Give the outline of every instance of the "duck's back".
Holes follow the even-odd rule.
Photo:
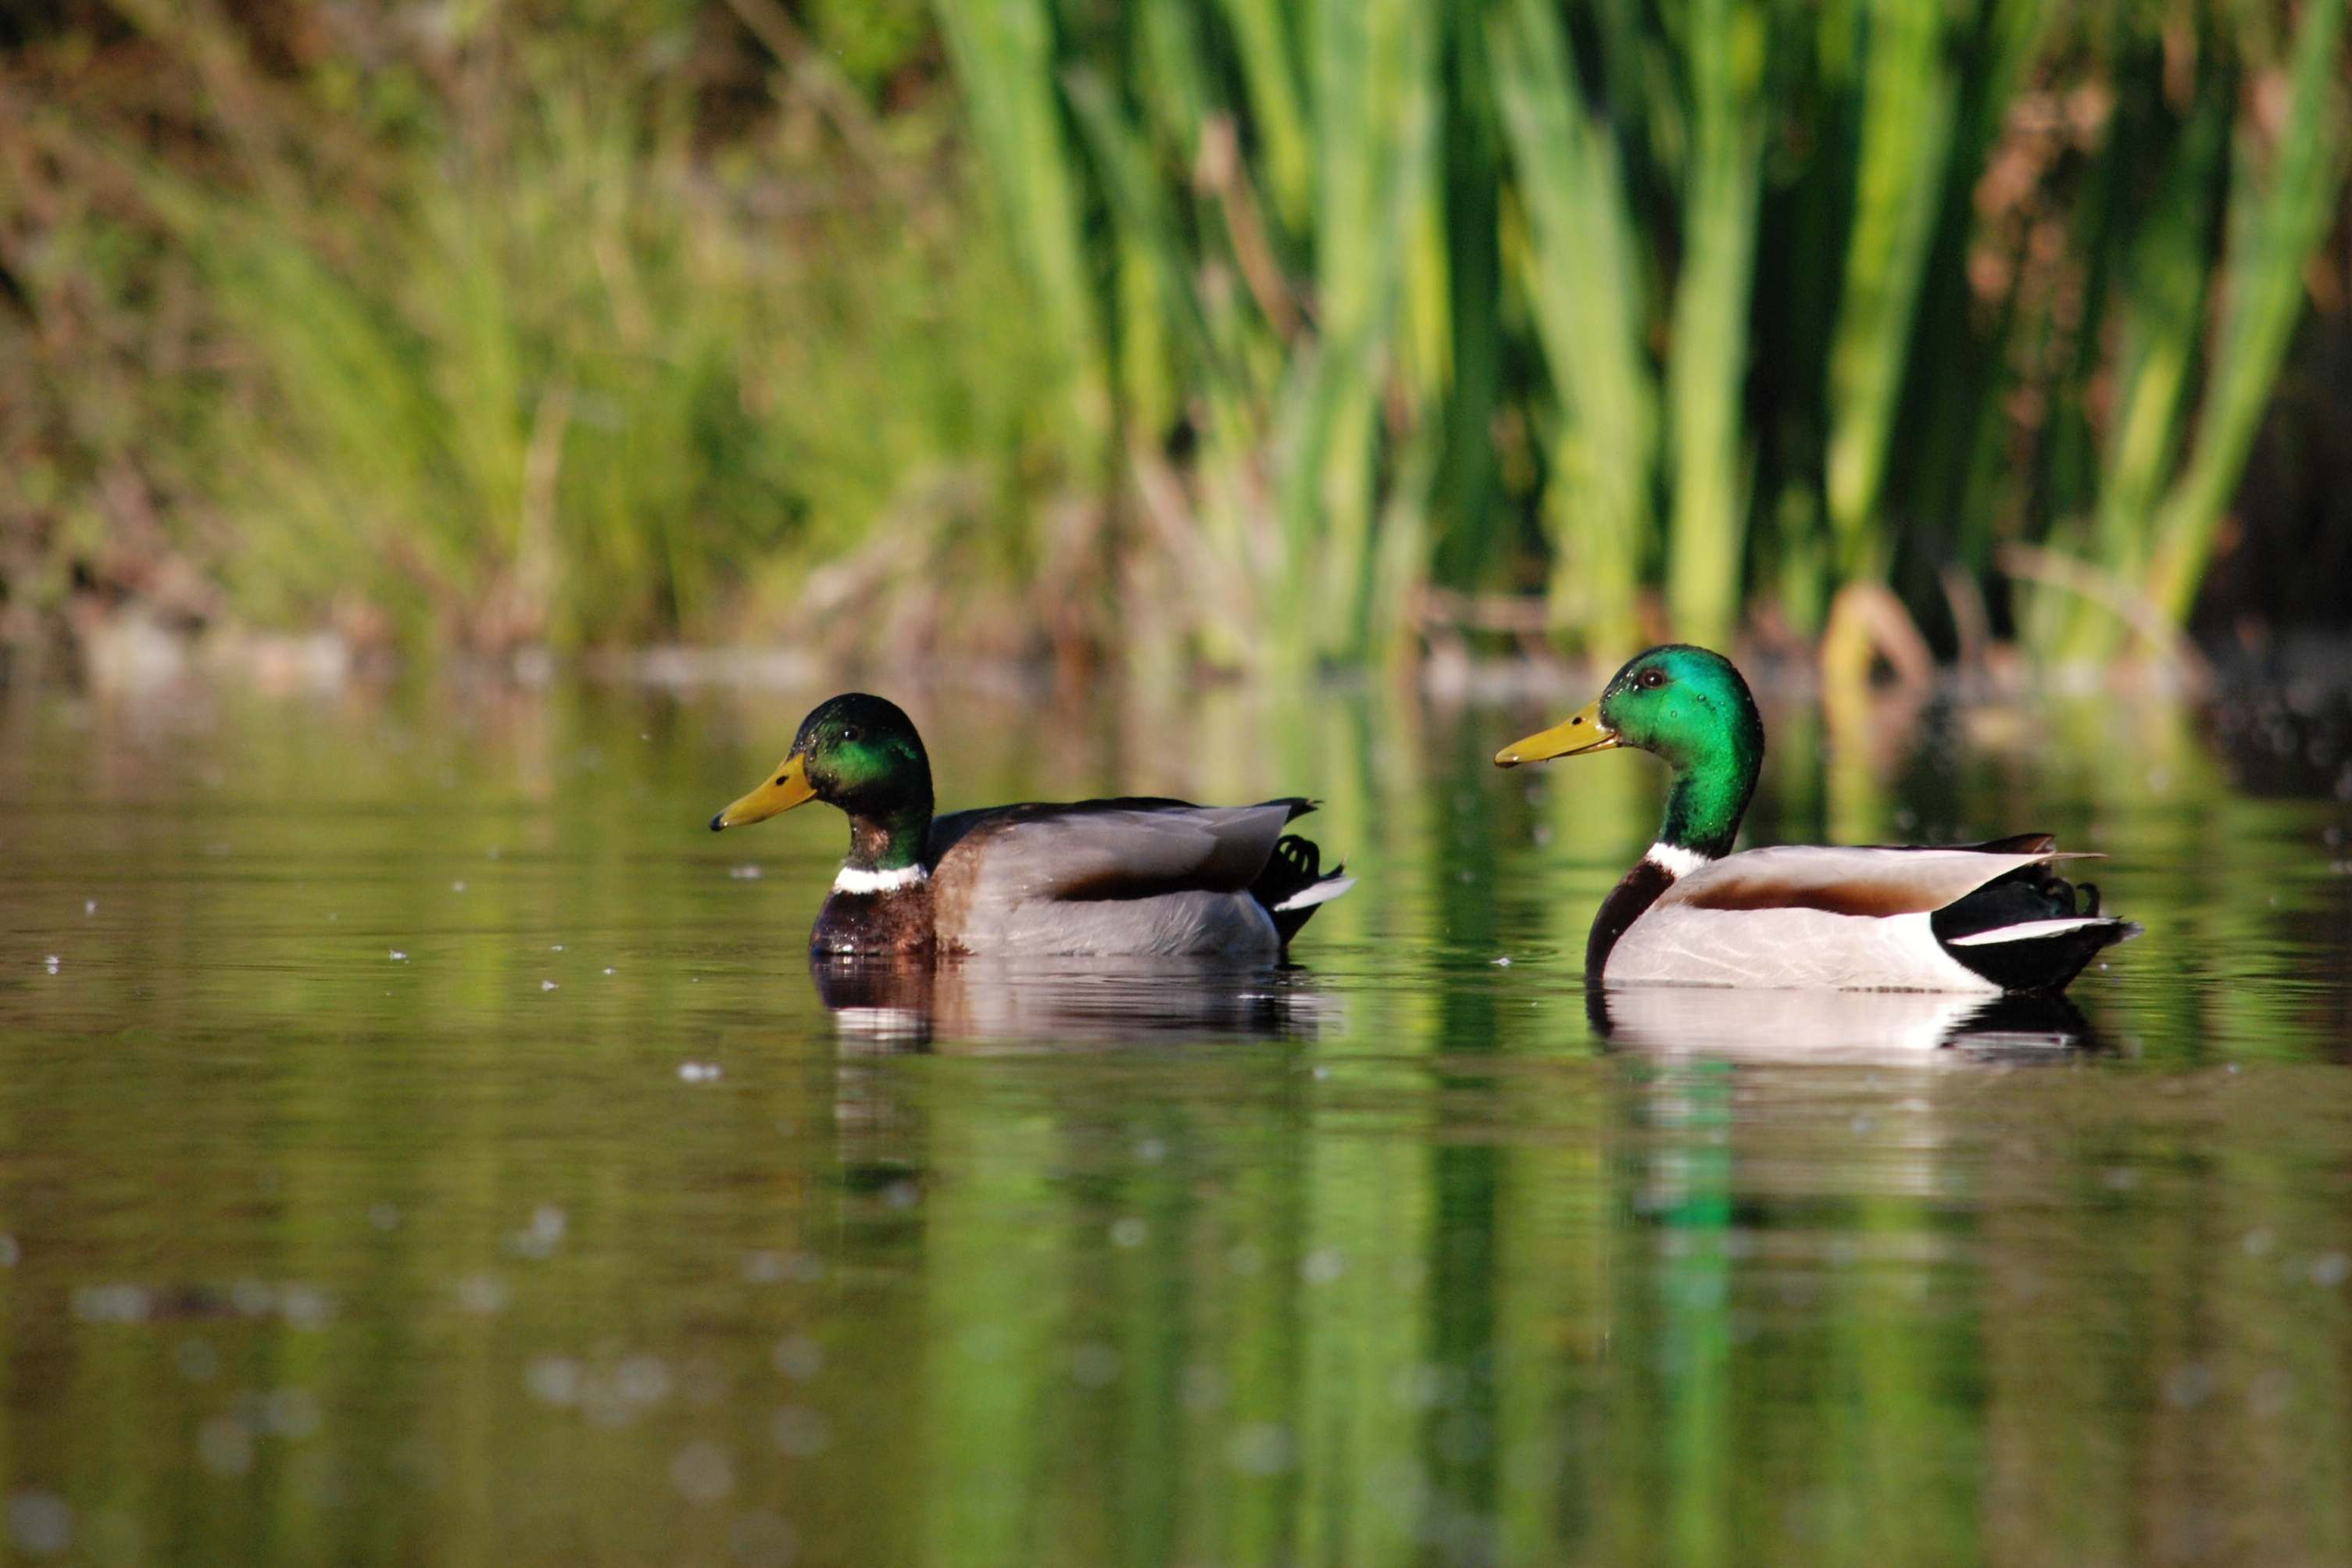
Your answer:
[[[935,821],[929,843],[934,921],[942,949],[975,954],[1213,955],[1263,960],[1279,955],[1283,940],[1270,914],[1251,889],[1265,873],[1287,822],[1312,806],[1303,800],[1281,800],[1247,807],[1203,807],[1175,800],[1131,797],[1070,803],[1034,803],[950,814]]]

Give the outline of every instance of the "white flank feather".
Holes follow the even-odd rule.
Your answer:
[[[1955,947],[1982,946],[2038,939],[2087,927],[2112,924],[2108,916],[2067,917],[2025,922],[1952,938],[1948,945]]]
[[[1274,911],[1288,912],[1314,907],[1340,896],[1355,885],[1356,878],[1343,876],[1318,881],[1271,907]]]
[[[1628,929],[1607,958],[1603,971],[1609,984],[1668,984],[1796,989],[1899,990],[1986,994],[2001,988],[1953,958],[1935,937],[1927,913],[1863,918],[1804,907],[1728,911],[1694,907],[1662,898]]]

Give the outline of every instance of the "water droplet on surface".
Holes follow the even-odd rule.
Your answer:
[[[817,1375],[823,1368],[824,1357],[823,1348],[814,1339],[804,1333],[793,1333],[777,1342],[772,1355],[772,1362],[778,1372],[797,1381],[805,1381]]]
[[[1271,1476],[1286,1472],[1295,1463],[1295,1444],[1287,1428],[1277,1423],[1254,1423],[1236,1428],[1226,1445],[1226,1458],[1231,1467],[1248,1475]]]
[[[525,1372],[526,1388],[533,1398],[545,1405],[561,1407],[574,1406],[581,1400],[583,1379],[582,1364],[572,1358],[556,1355],[541,1355],[530,1362]]]
[[[543,992],[551,992],[558,988],[558,983],[551,979],[542,979],[540,988]]]
[[[679,1064],[677,1075],[684,1082],[691,1083],[713,1082],[721,1077],[721,1069],[719,1063],[689,1061]]]
[[[254,1457],[253,1435],[243,1422],[233,1416],[220,1416],[205,1421],[198,1429],[196,1443],[199,1459],[205,1469],[219,1476],[240,1477],[251,1471]]]
[[[1098,1389],[1108,1385],[1118,1378],[1122,1360],[1115,1347],[1097,1342],[1090,1342],[1077,1346],[1071,1352],[1070,1367],[1072,1377],[1084,1387]]]
[[[2180,1408],[2192,1408],[2200,1404],[2211,1394],[2214,1385],[2213,1374],[2201,1364],[2189,1363],[2176,1368],[2166,1375],[2163,1384],[2165,1398]]]
[[[671,1390],[672,1381],[667,1365],[658,1356],[639,1354],[623,1360],[614,1373],[614,1388],[622,1399],[632,1406],[644,1406],[658,1404],[667,1399]]]
[[[72,1511],[63,1500],[46,1491],[25,1491],[12,1495],[7,1503],[8,1533],[18,1550],[31,1556],[49,1556],[64,1551],[70,1544],[72,1534]]]
[[[324,1291],[310,1285],[287,1284],[278,1291],[277,1302],[279,1314],[289,1323],[299,1328],[314,1329],[322,1326],[332,1314],[333,1303],[331,1298]]]
[[[72,1307],[75,1316],[84,1322],[133,1323],[144,1321],[149,1312],[149,1294],[142,1287],[128,1282],[79,1287],[73,1291]]]
[[[732,1461],[725,1449],[715,1442],[701,1440],[688,1444],[673,1458],[670,1468],[671,1480],[680,1494],[690,1501],[704,1503],[715,1502],[728,1496],[735,1488]]]
[[[289,1387],[272,1391],[264,1401],[263,1415],[266,1427],[271,1433],[292,1439],[299,1439],[314,1434],[322,1423],[321,1412],[316,1396],[308,1389]]]
[[[406,961],[408,954],[402,950],[394,949],[390,951],[389,956],[390,959],[396,962]]]
[[[458,1303],[466,1311],[482,1315],[495,1314],[506,1305],[510,1296],[509,1289],[497,1276],[477,1275],[459,1281],[457,1287]]]
[[[1344,1272],[1346,1268],[1346,1255],[1337,1249],[1326,1248],[1310,1252],[1301,1265],[1301,1276],[1308,1284],[1318,1285],[1337,1281]]]
[[[1198,1414],[1205,1414],[1223,1407],[1228,1397],[1228,1380],[1219,1368],[1208,1363],[1196,1362],[1186,1365],[1182,1378],[1181,1398],[1187,1409]]]
[[[1148,1236],[1149,1228],[1142,1219],[1133,1217],[1125,1217],[1113,1223],[1109,1229],[1109,1239],[1114,1246],[1123,1249],[1132,1249],[1141,1245]]]
[[[798,1535],[787,1521],[773,1513],[762,1511],[745,1514],[734,1521],[729,1531],[729,1551],[744,1568],[788,1568],[796,1557],[799,1544]]]
[[[808,1458],[823,1453],[832,1444],[831,1424],[822,1413],[810,1406],[794,1405],[780,1408],[771,1422],[771,1433],[774,1445],[780,1452],[791,1457]]]
[[[2332,1289],[2343,1284],[2347,1278],[2352,1278],[2352,1259],[2340,1251],[2331,1251],[2316,1257],[2310,1265],[2309,1277],[2313,1283],[2323,1288]]]

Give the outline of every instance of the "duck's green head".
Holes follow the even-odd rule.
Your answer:
[[[932,805],[932,786],[927,754],[912,722],[895,704],[870,695],[851,692],[827,700],[804,718],[787,754],[761,784],[715,815],[709,824],[713,831],[754,823],[814,800],[839,807],[857,821],[889,829],[910,826],[915,817],[927,826]]]
[[[1624,747],[1644,749],[1659,756],[1677,771],[1662,839],[1715,855],[1727,849],[1759,770],[1765,745],[1761,720],[1748,685],[1734,665],[1720,654],[1692,644],[1667,644],[1647,650],[1619,669],[1599,698],[1563,722],[1503,748],[1494,759],[1502,768]]]

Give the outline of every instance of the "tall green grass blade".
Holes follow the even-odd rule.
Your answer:
[[[1402,288],[1417,204],[1428,198],[1427,165],[1433,153],[1433,19],[1412,0],[1321,0],[1315,9],[1313,47],[1318,178],[1315,212],[1316,288],[1322,350],[1314,362],[1312,392],[1293,405],[1307,421],[1286,446],[1285,525],[1290,604],[1307,607],[1307,648],[1317,655],[1356,655],[1365,647],[1376,507],[1377,447],[1384,380],[1392,369]]]
[[[2226,282],[2226,311],[2196,437],[2184,471],[2157,516],[2147,591],[2159,610],[2178,624],[2187,622],[2227,507],[2241,477],[2269,393],[2304,303],[2303,269],[2325,234],[2346,177],[2347,108],[2336,60],[2347,7],[2331,0],[2305,0],[2288,67],[2289,95],[2267,174],[2258,173],[2252,134],[2241,130]]]
[[[1745,384],[1762,131],[1761,96],[1766,36],[1761,8],[1735,0],[1702,0],[1690,13],[1687,57],[1692,135],[1684,203],[1684,256],[1675,291],[1665,398],[1672,427],[1673,499],[1667,569],[1667,602],[1678,636],[1720,644],[1734,630],[1744,574],[1746,490],[1741,392]]]
[[[1998,251],[1979,217],[1979,201],[1992,154],[2057,13],[2038,0],[1987,0],[1976,16],[1958,87],[1953,144],[1945,164],[1936,238],[1927,261],[1906,356],[1900,429],[1891,442],[1901,476],[1889,472],[1882,505],[1926,533],[1924,550],[1912,550],[1914,569],[1958,565],[1977,574],[1990,568],[1999,523],[2014,517],[2022,499],[2017,475],[1999,459],[2005,438],[2002,402],[2021,325],[2017,290],[1979,287],[1972,272],[1979,247],[1989,267]]]
[[[1252,129],[1263,148],[1268,187],[1279,214],[1296,234],[1310,227],[1317,179],[1317,155],[1291,7],[1283,0],[1223,0],[1223,10],[1233,31],[1247,88]]]
[[[1107,437],[1110,415],[1098,304],[1081,231],[1079,183],[1061,126],[1053,15],[1046,0],[990,0],[985,5],[940,0],[936,11],[966,96],[968,111],[1012,234],[1017,235],[1033,277],[1035,298],[1067,362],[1081,461]]]
[[[1445,437],[1435,480],[1436,535],[1431,541],[1430,576],[1458,586],[1477,586],[1486,579],[1504,541],[1493,521],[1497,499],[1495,430],[1507,348],[1502,317],[1501,181],[1496,177],[1503,154],[1484,10],[1467,5],[1446,8],[1443,15],[1444,98],[1442,207],[1451,360],[1440,405]]]
[[[1921,0],[1873,0],[1864,6],[1858,159],[1852,227],[1846,249],[1843,290],[1828,361],[1829,430],[1825,463],[1826,511],[1835,538],[1838,570],[1846,577],[1875,575],[1885,570],[1885,533],[1872,528],[1881,494],[1887,452],[1901,394],[1913,316],[1940,207],[1941,181],[1952,138],[1957,82],[1944,57],[1946,39],[1940,5]]]
[[[1641,558],[1654,533],[1653,492],[1657,392],[1641,338],[1648,313],[1632,205],[1622,179],[1616,141],[1608,125],[1586,109],[1577,90],[1566,37],[1547,0],[1510,0],[1495,13],[1491,35],[1498,99],[1526,220],[1525,243],[1514,248],[1546,361],[1562,406],[1543,510],[1555,550],[1550,595],[1555,619],[1580,624],[1588,644],[1606,653],[1628,651],[1633,640]]]
[[[2205,293],[2212,236],[2213,197],[2226,156],[2227,110],[2210,89],[2174,151],[2165,175],[2122,262],[2121,301],[2126,329],[2116,380],[2116,412],[2110,433],[2093,548],[2108,571],[2133,580],[2143,570],[2152,519],[2167,476],[2176,464],[2176,446],[2205,329]],[[2113,648],[2116,625],[2107,608],[2074,601],[2062,656],[2094,657]]]

